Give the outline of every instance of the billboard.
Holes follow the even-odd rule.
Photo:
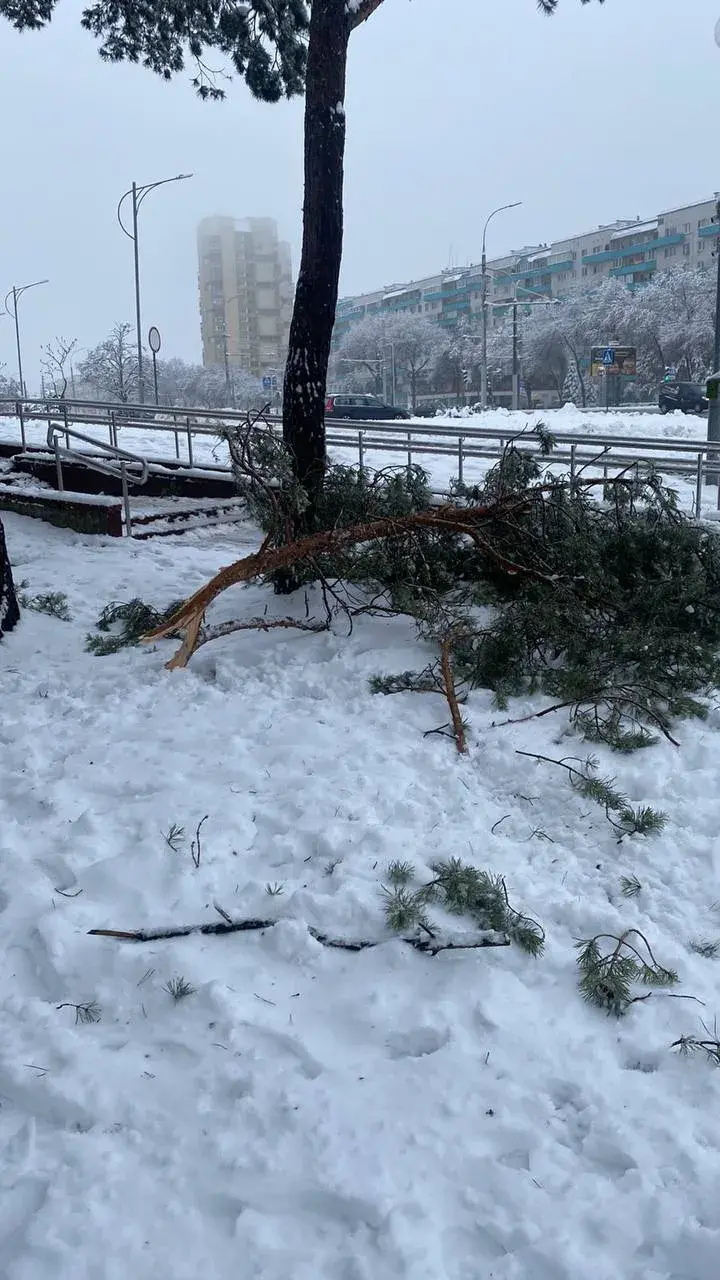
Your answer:
[[[590,372],[592,377],[606,375],[619,375],[635,377],[637,352],[635,347],[625,346],[593,346],[591,350],[591,365]]]

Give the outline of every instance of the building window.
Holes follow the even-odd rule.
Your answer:
[[[587,276],[588,270],[586,266],[582,266],[582,276],[585,277]]]
[[[691,246],[688,244],[683,244],[683,257],[689,257],[691,252]]]
[[[698,224],[698,229],[703,228],[709,225],[709,218],[699,219]]]
[[[686,234],[690,232],[691,228],[691,224],[687,222],[683,224],[683,232]]]

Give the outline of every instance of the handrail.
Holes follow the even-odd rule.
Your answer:
[[[49,448],[53,449],[55,457],[59,492],[64,492],[64,481],[62,469],[62,459],[78,461],[92,470],[119,478],[121,483],[127,537],[131,535],[131,512],[128,482],[128,468],[126,463],[139,467],[139,474],[133,477],[134,484],[143,485],[148,481],[149,465],[146,458],[93,438],[68,426],[66,421],[62,423],[50,423],[47,430],[46,441]],[[113,466],[112,462],[102,461],[91,454],[61,446],[59,440],[60,436],[81,440],[102,450],[112,458],[117,458],[120,463],[119,467]]]

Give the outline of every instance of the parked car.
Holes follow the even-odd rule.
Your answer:
[[[659,405],[661,412],[665,413],[677,410],[687,413],[703,413],[708,411],[708,400],[703,385],[686,382],[667,381],[661,385],[659,393]]]
[[[326,400],[325,411],[326,418],[363,420],[400,419],[408,419],[411,415],[403,409],[385,404],[379,397],[373,395],[359,394],[343,394],[330,394]]]

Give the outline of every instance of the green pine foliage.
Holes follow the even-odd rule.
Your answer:
[[[574,729],[584,739],[625,753],[653,745],[661,735],[670,738],[677,719],[705,717],[707,693],[720,682],[720,539],[717,532],[681,514],[674,495],[652,468],[634,467],[614,481],[592,480],[580,472],[570,477],[549,472],[544,455],[552,462],[553,439],[541,423],[532,433],[532,451],[523,438],[513,441],[479,487],[454,486],[455,506],[488,504],[494,511],[470,538],[461,530],[416,529],[401,537],[370,540],[296,566],[298,586],[319,580],[333,588],[332,600],[370,603],[414,617],[422,640],[435,643],[451,634],[453,673],[464,690],[491,689],[500,708],[516,697],[540,694],[567,711]],[[294,479],[291,458],[278,435],[254,423],[252,428],[227,432],[237,483],[254,516],[278,546],[290,536],[299,515],[307,534],[427,511],[433,503],[427,477],[420,467],[388,468],[374,475],[365,468],[329,465],[322,494],[311,504]],[[381,675],[371,685],[379,693],[432,688],[433,671]],[[652,830],[653,817],[640,811],[620,824],[632,830]]]
[[[67,595],[61,592],[50,592],[30,597],[24,594],[20,598],[20,603],[24,609],[43,613],[55,618],[66,621],[71,621],[72,617],[69,607]]]
[[[117,652],[123,648],[136,644],[144,634],[157,627],[179,609],[183,601],[173,602],[165,611],[159,611],[137,598],[123,603],[113,602],[104,608],[96,624],[98,631],[102,634],[86,636],[86,651],[98,656],[106,656]]]
[[[412,863],[396,861],[390,864],[386,873],[387,885],[382,886],[386,923],[393,932],[403,933],[419,928],[435,933],[435,927],[429,919],[428,910],[433,905],[450,915],[467,917],[478,930],[505,933],[525,951],[534,956],[541,954],[544,946],[544,931],[540,925],[511,906],[503,878],[479,869],[454,857],[430,864],[434,879],[418,885]]]
[[[658,963],[645,936],[636,929],[628,929],[621,936],[601,934],[578,943],[578,964],[580,972],[580,991],[587,1002],[618,1017],[626,1013],[632,1004],[644,998],[634,994],[634,988],[639,984],[652,987],[670,986],[678,982],[678,974]]]

